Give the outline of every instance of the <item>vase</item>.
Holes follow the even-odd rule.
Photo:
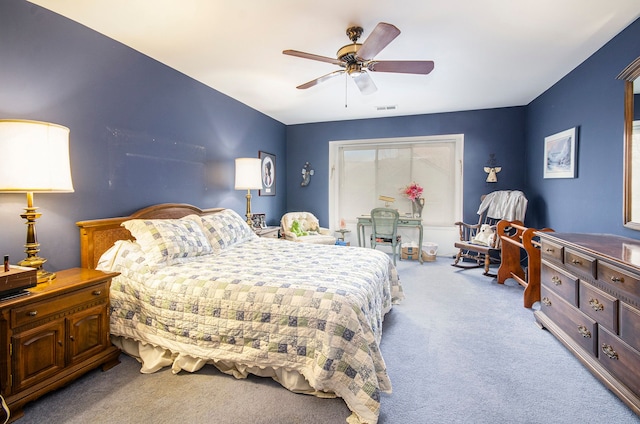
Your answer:
[[[417,198],[412,201],[412,214],[414,218],[421,218],[423,209],[425,203],[424,198]]]

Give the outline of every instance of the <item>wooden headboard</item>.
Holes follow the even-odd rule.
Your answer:
[[[225,208],[214,208],[202,210],[194,206],[186,204],[166,203],[147,207],[137,211],[130,216],[81,221],[76,223],[80,230],[81,267],[94,269],[103,253],[111,247],[117,240],[135,240],[127,229],[120,225],[124,222],[131,219],[177,219],[191,214],[204,215],[213,214],[223,210]]]

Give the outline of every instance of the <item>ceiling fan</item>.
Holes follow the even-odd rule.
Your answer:
[[[345,31],[352,43],[341,47],[337,53],[337,59],[303,52],[295,50],[284,50],[283,54],[335,64],[345,69],[335,71],[296,87],[299,89],[306,89],[345,73],[352,77],[362,94],[371,94],[378,90],[368,72],[381,72],[419,74],[425,75],[430,73],[434,68],[434,61],[378,61],[373,58],[400,34],[400,30],[391,24],[379,22],[373,31],[363,43],[357,42],[363,32],[363,28],[358,26],[350,27]]]

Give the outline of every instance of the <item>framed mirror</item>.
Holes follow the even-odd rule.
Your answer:
[[[640,56],[621,72],[617,79],[625,80],[624,95],[624,160],[623,217],[624,226],[636,230],[640,230],[640,113],[636,113],[634,106],[635,99],[640,98]],[[640,105],[640,99],[636,102]]]

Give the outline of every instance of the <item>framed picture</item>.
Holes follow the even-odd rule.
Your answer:
[[[259,157],[261,160],[261,166],[262,188],[259,192],[259,196],[272,196],[276,195],[276,159],[275,155],[265,152],[259,150]]]
[[[544,138],[544,171],[543,178],[576,178],[576,127],[575,127]]]
[[[253,228],[255,229],[259,229],[266,228],[266,218],[264,213],[259,213],[257,214],[252,214],[252,218]]]

